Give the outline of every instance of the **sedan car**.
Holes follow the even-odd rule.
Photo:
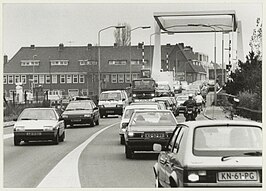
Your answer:
[[[126,158],[134,158],[134,151],[153,151],[153,143],[160,143],[164,148],[167,144],[171,135],[177,124],[177,122],[174,116],[171,111],[167,110],[146,110],[142,111],[136,110],[132,115],[130,119],[129,123],[124,134],[125,136],[125,150]]]
[[[159,110],[160,108],[159,106],[155,101],[154,104],[148,104],[142,103],[144,104],[138,104],[126,106],[122,117],[119,130],[120,140],[120,144],[124,144],[125,139],[124,138],[124,133],[127,126],[129,122],[131,116],[135,110]]]
[[[248,121],[214,120],[216,121],[208,121],[186,122],[178,124],[167,146],[167,149],[159,154],[157,163],[153,167],[155,175],[155,183],[156,187],[254,187],[262,187],[262,123]],[[159,144],[154,144],[154,151],[160,151],[164,147]]]
[[[67,128],[67,125],[74,126],[72,125],[79,124],[90,124],[91,128],[92,127],[95,125],[99,125],[99,120],[100,116],[98,107],[95,104],[92,100],[78,100],[74,101],[71,101],[68,105],[66,109],[62,114],[62,118],[64,119],[65,124],[65,128]]]
[[[176,97],[177,105],[177,115],[179,115],[179,113],[184,113],[186,108],[187,107],[183,105],[186,100],[188,100],[188,96],[186,95],[181,95]]]
[[[19,116],[14,125],[14,130],[13,128],[14,136],[14,145],[16,146],[20,145],[20,142],[23,141],[25,142],[41,140],[51,140],[56,144],[60,143],[58,142],[63,142],[65,137],[65,131],[63,119],[62,121],[54,108],[25,108]]]

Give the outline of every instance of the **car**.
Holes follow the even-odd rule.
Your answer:
[[[135,110],[130,119],[128,126],[127,126],[124,134],[125,138],[125,150],[126,158],[130,159],[134,157],[134,151],[153,151],[153,143],[159,143],[166,146],[177,124],[177,122],[174,116],[171,111],[167,110],[145,110],[143,111]]]
[[[188,96],[186,95],[181,95],[176,97],[177,105],[177,115],[181,114],[179,113],[184,113],[186,109],[186,106],[183,105],[186,100],[188,100]]]
[[[131,116],[135,110],[159,110],[160,108],[160,107],[156,102],[152,102],[155,104],[144,104],[146,103],[140,104],[135,104],[127,106],[125,108],[120,124],[119,132],[120,138],[120,144],[124,144],[125,139],[124,138],[124,133],[127,126],[129,122]]]
[[[173,133],[165,151],[160,150],[165,147],[157,143],[153,146],[154,151],[158,152],[161,151],[153,168],[155,176],[155,183],[156,187],[254,187],[262,187],[262,123],[250,121],[215,120],[198,121],[179,123]]]
[[[158,86],[156,88],[156,93],[155,91],[156,96],[170,96],[172,95],[171,88],[169,84],[166,83],[168,82],[158,82]]]
[[[129,105],[140,105],[144,106],[149,105],[157,105],[158,109],[164,109],[160,107],[162,106],[157,102],[153,101],[136,101],[138,102],[133,102]]]
[[[108,115],[120,115],[122,116],[125,106],[129,104],[129,102],[127,94],[124,90],[115,90],[111,91],[105,91],[100,94],[99,101],[98,105],[100,110],[100,117],[103,118],[103,116],[108,117]]]
[[[172,100],[168,97],[156,97],[152,99],[153,101],[158,102],[162,102],[163,101],[165,103],[166,107],[166,109],[170,110],[174,113],[172,114],[175,114],[175,110]]]
[[[54,144],[58,144],[59,142],[63,142],[65,138],[65,133],[64,122],[54,108],[25,108],[21,113],[17,119],[14,120],[17,122],[15,122],[13,130],[14,136],[14,145],[16,146],[20,145],[21,141],[24,141],[26,144],[30,141],[49,140],[53,140]]]
[[[64,119],[65,127],[66,129],[70,124],[70,127],[77,124],[90,124],[91,128],[92,127],[95,125],[99,125],[100,118],[99,109],[92,100],[78,100],[74,101],[71,101],[68,105],[65,110],[62,114],[62,118]]]

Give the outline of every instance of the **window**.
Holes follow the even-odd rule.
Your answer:
[[[97,61],[93,60],[79,60],[79,64],[82,65],[97,65]]]
[[[130,74],[125,74],[125,83],[130,83]]]
[[[104,82],[110,82],[109,77],[111,75],[107,74],[104,74],[103,76]]]
[[[118,74],[118,83],[124,83],[124,74]]]
[[[9,75],[8,78],[8,84],[13,84],[14,83],[13,80],[13,75]]]
[[[26,75],[21,75],[21,80],[22,84],[26,84]]]
[[[135,73],[133,73],[132,76],[132,80],[134,80],[138,78],[138,75]]]
[[[73,83],[78,83],[78,75],[73,75]]]
[[[63,66],[68,65],[69,61],[67,60],[52,60],[50,62],[52,67],[53,66]]]
[[[60,83],[65,83],[65,75],[60,75]]]
[[[3,83],[6,84],[7,84],[7,76],[5,74],[3,77]]]
[[[21,60],[21,66],[39,66],[40,62],[40,60]]]
[[[113,83],[117,83],[117,74],[112,74],[111,77],[111,82]]]
[[[21,76],[17,75],[15,77],[15,84],[18,83],[20,83],[20,77]]]
[[[72,75],[68,74],[67,77],[67,83],[72,83]]]
[[[39,82],[40,84],[44,84],[44,75],[39,75]]]
[[[180,127],[176,129],[173,133],[174,133],[168,145],[168,150],[171,151],[175,143],[176,138],[179,132],[180,132],[181,126],[178,126]]]
[[[79,83],[84,83],[85,82],[84,79],[84,75],[79,75]]]
[[[126,65],[127,61],[125,60],[109,60],[108,63],[110,65]]]
[[[57,75],[52,75],[52,83],[56,84],[57,82]]]
[[[88,96],[88,89],[82,89],[82,92],[81,92],[83,96]]]
[[[46,75],[46,84],[50,84],[50,75]]]
[[[138,65],[143,64],[142,60],[131,60],[131,65]],[[147,64],[148,62],[148,60],[144,60],[144,64]]]
[[[38,84],[38,75],[34,75],[33,78],[33,80],[34,84]]]

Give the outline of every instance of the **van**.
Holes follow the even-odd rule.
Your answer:
[[[108,117],[108,115],[118,115],[122,116],[125,106],[129,104],[129,102],[127,94],[124,90],[115,90],[111,91],[105,91],[100,94],[98,106],[99,106],[100,116],[102,119],[104,115],[106,117]]]

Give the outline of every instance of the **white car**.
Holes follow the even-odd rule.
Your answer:
[[[129,122],[131,116],[135,110],[159,110],[160,108],[160,107],[157,103],[151,104],[149,104],[145,105],[145,103],[142,105],[138,104],[136,105],[132,105],[126,106],[121,120],[119,130],[120,140],[120,144],[124,144],[125,139],[124,138],[124,133],[127,126]]]
[[[47,140],[51,140],[56,144],[57,144],[64,141],[65,135],[64,121],[60,118],[58,114],[54,108],[25,108],[19,116],[14,126],[13,133],[14,131],[14,145],[16,146],[20,145],[20,142],[23,141],[26,143],[30,141]]]

